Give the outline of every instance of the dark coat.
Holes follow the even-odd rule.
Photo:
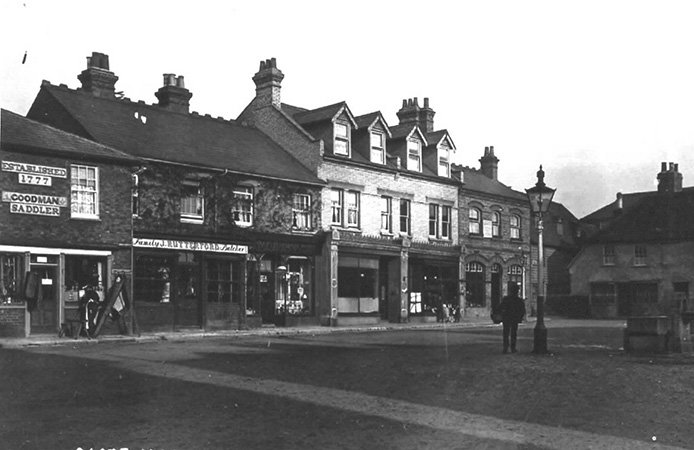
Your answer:
[[[512,296],[504,296],[500,305],[500,310],[502,317],[502,321],[506,323],[518,323],[523,321],[526,313],[525,308],[525,304],[523,300],[517,296]]]

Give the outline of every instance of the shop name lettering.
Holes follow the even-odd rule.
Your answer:
[[[156,239],[147,239],[133,238],[133,246],[138,247],[169,249],[199,251],[203,251],[246,254],[248,251],[248,247],[243,245],[216,243],[210,243],[183,241]]]
[[[10,203],[10,213],[26,214],[50,216],[60,216],[60,207],[67,207],[67,197],[61,197],[2,191],[2,201]]]
[[[67,169],[63,168],[21,163],[9,161],[2,161],[2,171],[18,173],[22,173],[47,176],[63,178],[67,178]]]

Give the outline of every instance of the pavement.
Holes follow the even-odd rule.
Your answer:
[[[383,322],[379,324],[369,325],[280,327],[273,326],[243,330],[217,330],[213,331],[199,330],[188,330],[164,332],[156,332],[126,335],[103,335],[91,339],[84,337],[74,338],[48,334],[35,335],[24,338],[0,338],[0,348],[17,348],[43,346],[54,346],[84,344],[94,344],[112,342],[148,342],[162,340],[180,341],[211,338],[254,336],[275,336],[309,334],[309,335],[335,333],[364,332],[415,329],[447,329],[473,327],[502,327],[495,324],[487,317],[463,318],[460,322],[408,323],[395,323]],[[524,326],[535,322],[535,318],[531,318]]]

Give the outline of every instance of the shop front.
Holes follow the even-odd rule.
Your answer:
[[[246,262],[248,250],[247,245],[149,238],[134,238],[134,289],[133,298],[139,326],[143,331],[162,331],[190,329],[241,329],[245,320]]]
[[[461,316],[460,246],[446,246],[431,244],[419,243],[414,245],[410,251],[408,269],[408,321],[413,322],[458,322]]]
[[[30,247],[2,245],[0,249],[0,265],[2,269],[0,276],[0,334],[6,336],[24,336],[44,334],[58,334],[65,323],[79,319],[79,301],[86,288],[90,288],[97,292],[100,302],[104,300],[116,274],[129,272],[129,250],[100,250]],[[124,331],[117,327],[113,328],[119,332]]]
[[[315,278],[316,256],[319,252],[321,236],[279,236],[253,240],[248,260],[248,278],[246,319],[248,327],[259,327],[263,325],[288,326],[302,326],[317,325],[319,321],[316,311]]]

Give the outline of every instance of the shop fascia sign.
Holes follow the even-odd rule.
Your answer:
[[[67,178],[67,169],[65,168],[39,165],[15,162],[11,161],[2,161],[2,171],[16,173],[18,174],[18,183],[23,184],[46,186],[52,186],[52,177],[63,178]]]
[[[248,254],[248,246],[242,245],[223,243],[213,243],[190,241],[161,239],[139,238],[133,238],[133,246],[136,247],[172,250],[207,252],[229,253],[238,254]]]
[[[10,213],[38,215],[60,217],[60,207],[67,207],[67,197],[61,197],[35,194],[4,191],[2,193],[2,202],[10,202]]]

